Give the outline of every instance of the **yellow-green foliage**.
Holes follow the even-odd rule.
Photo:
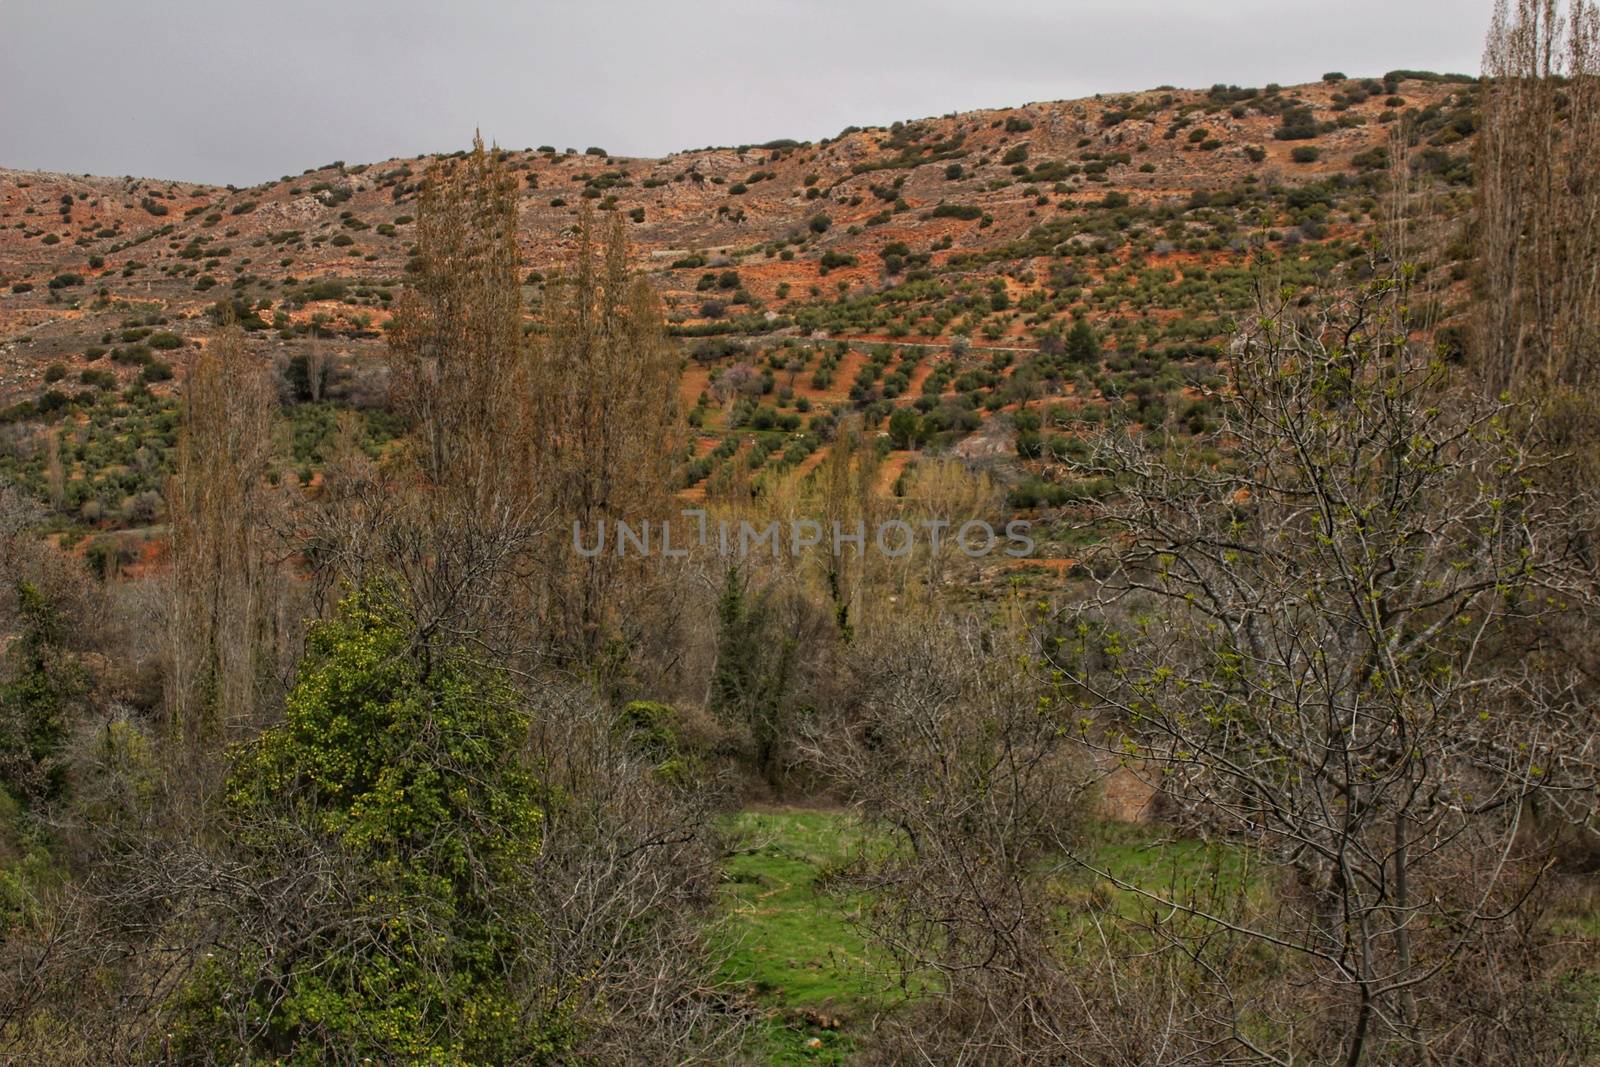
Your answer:
[[[24,824],[21,806],[0,787],[0,943],[18,927],[35,922],[39,917],[38,891],[43,886],[52,885],[60,878],[48,852]]]

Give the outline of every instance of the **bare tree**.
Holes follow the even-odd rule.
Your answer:
[[[1102,574],[1098,596],[1064,614],[1053,660],[1095,713],[1098,744],[1160,769],[1158,784],[1186,826],[1254,847],[1295,875],[1281,910],[1247,917],[1212,913],[1137,883],[1122,888],[1206,922],[1203,928],[1249,939],[1297,958],[1328,1002],[1328,1032],[1301,1034],[1321,1056],[1336,1047],[1344,1063],[1425,1061],[1454,1039],[1460,1008],[1446,975],[1481,953],[1520,912],[1542,869],[1527,862],[1529,806],[1544,803],[1592,819],[1598,750],[1591,713],[1573,678],[1548,669],[1533,624],[1566,610],[1584,589],[1576,536],[1586,502],[1544,490],[1551,461],[1523,446],[1514,410],[1452,387],[1445,368],[1409,336],[1401,317],[1407,294],[1395,275],[1381,273],[1375,285],[1299,308],[1297,293],[1268,295],[1239,341],[1224,405],[1229,458],[1217,464],[1165,440],[1121,432],[1106,436],[1081,474],[1112,479],[1119,493],[1097,511],[1110,536],[1093,564]],[[1239,1055],[1286,1063],[1298,1055],[1294,1038],[1248,1026],[1242,1003],[1233,1030]]]
[[[911,557],[924,569],[929,586],[936,587],[943,582],[950,562],[960,554],[959,532],[967,521],[991,518],[997,509],[999,495],[993,482],[985,472],[972,470],[960,459],[927,457],[919,460],[910,474],[905,494],[904,518],[918,528],[918,551]]]
[[[1475,207],[1481,276],[1475,302],[1477,357],[1486,384],[1494,395],[1506,390],[1590,389],[1600,373],[1600,102],[1600,10],[1586,0],[1498,0],[1483,62],[1485,83]]]
[[[525,669],[532,663],[536,641],[533,551],[547,516],[535,491],[533,399],[519,276],[516,182],[500,153],[477,139],[466,155],[430,166],[418,206],[418,238],[411,281],[389,328],[393,402],[410,423],[406,451],[399,462],[376,465],[365,459],[349,427],[315,515],[317,554],[325,578],[358,579],[365,573],[380,572],[403,589],[423,648],[442,642],[474,649],[487,663]]]
[[[539,771],[545,805],[544,840],[530,877],[542,926],[540,941],[527,947],[534,988],[556,991],[559,1002],[550,1007],[581,1020],[581,1052],[597,1062],[623,1064],[728,1063],[755,1018],[716,974],[715,921],[720,843],[713,832],[715,813],[726,800],[724,790],[705,778],[708,768],[698,766],[673,709],[660,704],[632,704],[619,715],[594,693],[563,686],[540,686],[527,757]]]
[[[411,421],[413,457],[427,487],[440,497],[440,506],[457,505],[463,510],[494,512],[525,503],[529,492],[527,406],[527,360],[522,331],[515,179],[479,137],[464,158],[436,163],[426,176],[418,206],[417,249],[410,285],[398,305],[388,333],[393,366],[392,388],[397,406]]]
[[[172,593],[167,701],[175,730],[192,739],[236,736],[240,727],[253,722],[262,692],[276,677],[273,581],[269,559],[272,504],[268,476],[273,452],[272,421],[276,407],[274,391],[265,368],[254,364],[239,329],[228,326],[202,350],[185,378],[176,470],[167,492],[172,528]]]
[[[874,840],[838,878],[839,886],[864,891],[860,927],[888,962],[883,988],[909,995],[910,1006],[881,1023],[882,1059],[893,1062],[962,1063],[1062,1062],[1072,1048],[1091,1059],[1103,1045],[1089,1039],[1080,1023],[1087,993],[1058,951],[1058,901],[1044,872],[1047,858],[1069,843],[1087,811],[1094,775],[1072,739],[1073,708],[1050,678],[1025,619],[997,625],[947,615],[912,613],[863,635],[852,645],[847,663],[853,699],[813,723],[803,750],[825,780],[850,802]]]
[[[542,551],[546,623],[559,653],[590,663],[608,649],[626,648],[660,619],[647,609],[662,593],[655,569],[637,555],[624,559],[616,550],[616,523],[625,522],[637,533],[644,521],[659,521],[671,513],[672,474],[683,450],[676,391],[681,358],[666,337],[660,301],[649,283],[632,269],[622,220],[614,215],[602,240],[590,215],[578,223],[577,248],[569,268],[547,281],[543,318],[534,335],[530,420],[534,429],[533,458],[543,504],[556,521]],[[613,538],[600,552],[578,551],[578,539],[591,546],[605,523]]]
[[[836,429],[824,460],[814,473],[810,503],[822,528],[822,539],[811,551],[822,576],[839,635],[848,641],[857,630],[868,605],[863,595],[873,568],[882,561],[871,553],[870,544],[881,509],[875,491],[879,466],[878,455],[865,440],[859,420],[850,419]]]

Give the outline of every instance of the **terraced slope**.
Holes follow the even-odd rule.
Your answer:
[[[1257,89],[1162,90],[939,117],[852,131],[815,145],[783,141],[637,160],[549,147],[504,152],[519,181],[529,311],[536,314],[543,277],[569,252],[579,211],[620,212],[686,346],[682,399],[700,433],[685,485],[702,493],[733,467],[811,463],[840,412],[860,411],[893,451],[931,444],[1043,460],[1072,448],[1071,427],[1121,406],[1145,424],[1172,419],[1198,433],[1206,430],[1205,384],[1215,380],[1231,317],[1252,304],[1253,267],[1266,258],[1282,280],[1310,280],[1365,253],[1397,128],[1410,130],[1410,161],[1434,213],[1460,218],[1468,205],[1475,87],[1470,80],[1396,72],[1383,78]],[[154,179],[77,177],[0,170],[0,407],[17,435],[46,424],[67,435],[70,462],[54,495],[69,514],[95,499],[96,522],[133,521],[129,499],[157,485],[171,431],[165,398],[226,303],[250,330],[252,349],[284,370],[301,476],[313,477],[330,404],[374,411],[374,442],[383,438],[383,322],[404,281],[423,158],[326,167],[241,190]],[[35,443],[0,458],[18,476],[47,490],[49,455]],[[1464,242],[1433,267],[1448,284],[1464,276]]]

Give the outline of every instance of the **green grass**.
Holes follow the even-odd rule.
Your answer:
[[[746,811],[730,817],[725,827],[737,852],[725,862],[727,925],[723,978],[743,988],[769,1014],[747,1050],[755,1062],[767,1064],[848,1064],[856,1048],[850,1032],[871,1009],[892,1009],[899,998],[870,947],[850,922],[861,900],[826,889],[826,874],[850,861],[869,842],[846,815],[828,810]],[[1105,824],[1091,828],[1082,857],[1100,870],[1152,892],[1194,901],[1216,900],[1219,907],[1260,905],[1270,897],[1270,887],[1239,849],[1174,838],[1155,827]],[[1070,932],[1087,923],[1091,906],[1106,907],[1125,919],[1148,913],[1151,903],[1076,865],[1060,870],[1064,929]],[[837,1020],[838,1029],[820,1024]]]
[[[862,840],[842,814],[822,811],[742,812],[730,818],[727,828],[741,851],[725,863],[725,902],[729,918],[723,978],[747,989],[769,1015],[749,1050],[759,1063],[847,1063],[854,1046],[848,1032],[865,1007],[884,1002],[885,981],[875,971],[871,950],[849,921],[858,902],[817,885],[819,877],[847,860]],[[817,1024],[833,1018],[844,1024],[837,1030]]]
[[[1151,901],[1131,891],[1118,888],[1112,879],[1135,886],[1150,894],[1212,910],[1205,902],[1215,900],[1217,908],[1240,904],[1247,908],[1269,905],[1272,890],[1260,867],[1245,850],[1229,845],[1176,837],[1160,826],[1101,822],[1089,827],[1081,858],[1111,876],[1110,880],[1078,867],[1074,881],[1089,892],[1109,894],[1120,914],[1150,910]]]
[[[812,810],[746,811],[729,817],[725,825],[736,852],[725,863],[726,959],[721,977],[745,990],[767,1014],[745,1051],[753,1063],[778,1065],[859,1063],[857,1038],[872,1011],[892,1011],[903,999],[880,959],[850,922],[863,901],[857,896],[828,889],[829,875],[872,846],[872,840],[844,813]],[[1161,826],[1103,823],[1087,826],[1078,856],[1110,879],[1073,862],[1050,861],[1060,904],[1062,952],[1095,951],[1100,936],[1109,936],[1121,951],[1138,952],[1154,944],[1143,923],[1164,910],[1143,896],[1117,887],[1114,879],[1215,914],[1245,921],[1276,906],[1274,869],[1259,864],[1244,847],[1177,837]],[[1553,918],[1557,932],[1586,940],[1595,936],[1597,895],[1574,894]],[[1257,981],[1275,982],[1283,967],[1279,950],[1253,944],[1251,970]],[[1592,974],[1574,986],[1574,1002],[1589,1002]]]
[[[851,1063],[853,1026],[874,1008],[892,1009],[898,1000],[873,951],[850,922],[861,901],[826,889],[826,875],[855,857],[868,842],[845,815],[827,810],[746,811],[730,817],[726,826],[737,851],[725,864],[725,904],[728,920],[724,978],[746,990],[769,1014],[748,1051],[760,1064]],[[1246,903],[1260,901],[1269,890],[1238,849],[1169,837],[1156,827],[1107,825],[1092,828],[1083,857],[1101,870],[1153,892],[1194,900],[1238,901],[1242,889]],[[1086,922],[1091,900],[1098,900],[1126,919],[1149,911],[1149,903],[1078,866],[1062,869],[1063,925],[1069,931]],[[821,1020],[838,1020],[838,1030],[818,1025]]]

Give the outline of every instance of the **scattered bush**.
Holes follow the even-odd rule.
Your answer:
[[[968,221],[979,219],[984,215],[979,207],[972,205],[946,203],[937,205],[929,214],[929,218],[953,218]]]

